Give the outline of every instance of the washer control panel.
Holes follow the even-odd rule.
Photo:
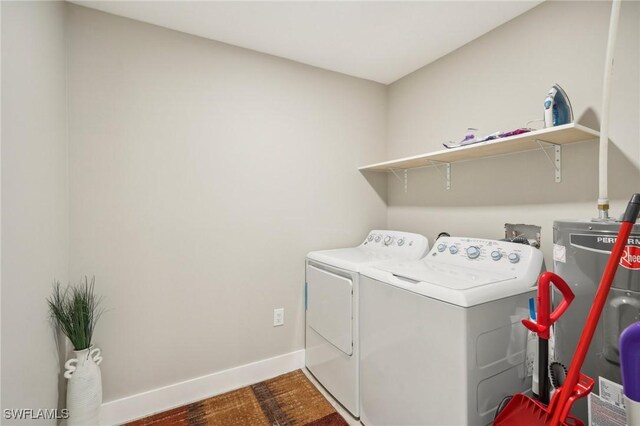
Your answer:
[[[387,253],[395,252],[400,253],[405,253],[420,252],[425,253],[429,250],[428,240],[423,236],[419,234],[410,233],[398,231],[380,230],[372,230],[367,236],[360,246]]]
[[[510,242],[484,239],[453,237],[441,237],[437,241],[427,257],[432,261],[442,261],[443,263],[464,265],[482,267],[482,266],[512,269],[513,266],[530,261],[532,251],[537,249],[531,246]]]

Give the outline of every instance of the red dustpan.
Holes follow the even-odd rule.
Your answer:
[[[498,415],[494,422],[494,426],[563,426],[568,425],[583,426],[583,422],[569,414],[572,406],[576,400],[585,396],[591,391],[594,385],[594,381],[580,372],[603,309],[619,263],[633,226],[640,212],[640,193],[636,193],[632,197],[624,214],[618,235],[601,280],[575,353],[570,365],[566,381],[554,394],[548,407],[522,394],[515,395]]]

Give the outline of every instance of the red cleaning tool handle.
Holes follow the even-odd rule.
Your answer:
[[[538,281],[538,294],[537,299],[538,303],[537,312],[537,318],[536,322],[526,319],[521,321],[525,327],[537,334],[539,338],[548,340],[550,336],[549,329],[565,312],[575,297],[569,286],[561,277],[554,273],[550,272],[545,272],[540,277]],[[550,307],[550,284],[553,284],[563,294],[563,299],[553,312],[549,313]]]

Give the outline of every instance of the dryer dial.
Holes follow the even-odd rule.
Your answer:
[[[393,241],[393,237],[391,236],[387,236],[384,240],[384,244],[387,246],[389,246]]]
[[[404,238],[401,238],[397,240],[397,245],[400,246],[404,245],[405,241]]]
[[[510,253],[508,256],[508,260],[512,263],[518,263],[520,259],[520,256],[516,253]]]
[[[376,235],[375,240],[376,243],[380,242],[380,241],[382,237],[381,235]]]

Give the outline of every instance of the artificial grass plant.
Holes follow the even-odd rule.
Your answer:
[[[51,297],[47,299],[52,320],[70,340],[76,352],[90,347],[95,326],[103,311],[103,309],[99,306],[101,302],[101,297],[97,297],[94,293],[95,278],[94,276],[89,284],[87,276],[84,281],[77,285],[69,285],[62,291],[59,281],[54,284],[54,291]]]

